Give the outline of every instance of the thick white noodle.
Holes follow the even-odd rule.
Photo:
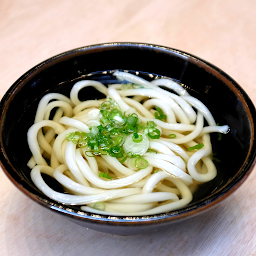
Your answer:
[[[65,116],[70,117],[73,115],[73,110],[72,106],[68,103],[64,101],[54,101],[52,102],[51,102],[46,106],[44,116],[44,120],[49,120],[50,118],[50,114],[53,109],[57,107],[60,107],[63,111]]]
[[[98,109],[104,100],[100,99],[102,100],[90,100],[82,102],[76,106],[74,107],[73,111],[75,115],[79,113],[85,109],[93,107],[98,107]]]
[[[118,71],[115,71],[113,75],[117,77],[117,79],[121,80],[122,81],[127,81],[132,83],[135,84],[147,87],[148,88],[152,88],[152,84],[146,80],[136,75],[134,75],[130,73]]]
[[[83,156],[87,161],[89,166],[91,169],[95,174],[95,175],[99,175],[98,163],[97,162],[95,158],[96,157],[87,156],[85,150],[81,150],[83,149],[80,150]]]
[[[143,187],[149,178],[150,178],[151,174],[150,174],[141,180],[132,184],[127,186],[128,187],[134,187],[143,188]]]
[[[157,80],[153,80],[151,83],[158,86],[164,86],[170,89],[171,89],[181,96],[189,96],[189,94],[186,90],[185,88],[184,88],[176,82],[172,80],[168,79],[155,79]]]
[[[155,173],[152,175],[150,177],[145,184],[142,190],[142,193],[151,193],[159,182],[164,179],[166,179],[170,177],[170,174],[167,173],[163,171],[157,171],[159,172]]]
[[[60,134],[60,133],[65,131],[65,128],[60,124],[50,120],[42,120],[32,125],[29,129],[27,134],[28,144],[36,163],[42,165],[47,165],[46,161],[45,160],[42,156],[40,150],[40,148],[37,141],[37,136],[39,129],[41,129],[43,127],[48,126],[54,129],[56,134]]]
[[[120,172],[118,171],[116,167],[111,165],[101,157],[97,156],[95,158],[98,164],[99,165],[100,165],[108,170],[109,170],[114,173],[117,178],[121,178],[126,176],[124,175]]]
[[[182,96],[182,98],[192,105],[194,107],[199,111],[202,113],[209,125],[210,126],[216,126],[216,123],[211,113],[208,109],[202,102],[195,98],[191,96]]]
[[[108,203],[105,203],[106,207],[106,210],[109,211],[118,213],[137,212],[149,210],[155,207],[155,203],[151,203],[135,204],[126,204],[110,203],[106,202]],[[89,206],[91,206],[90,204]]]
[[[190,123],[194,123],[195,119],[196,119],[196,115],[194,111],[187,103],[181,99],[183,98],[178,97],[174,94],[170,93],[159,88],[153,88],[152,84],[157,86],[161,85],[173,90],[179,94],[184,96],[187,95],[189,96],[189,94],[184,88],[174,81],[173,80],[165,79],[160,79],[154,80],[151,82],[149,82],[142,78],[136,75],[135,75],[125,72],[116,71],[114,74],[118,79],[122,81],[125,80],[130,82],[136,84],[143,86],[147,88],[152,88],[157,89],[173,98],[183,109],[188,116],[190,120]]]
[[[186,166],[184,161],[183,161],[181,157],[175,155],[163,154],[157,153],[159,154],[151,153],[147,153],[143,155],[145,156],[149,156],[147,157],[155,158],[159,159],[164,160],[173,164],[183,171],[186,171]]]
[[[165,185],[160,182],[158,183],[157,183],[154,189],[157,191],[162,192],[169,192],[174,193],[178,196],[180,196],[180,191],[176,188],[175,188],[168,186]]]
[[[107,90],[106,86],[105,86],[101,83],[97,81],[89,80],[83,80],[76,83],[75,83],[71,90],[70,94],[70,98],[74,105],[77,105],[81,103],[81,102],[78,97],[78,94],[81,89],[90,86],[92,86],[102,93],[106,95],[107,95]]]
[[[203,128],[201,132],[198,136],[198,137],[202,137],[201,136],[207,133],[211,133],[215,132],[224,133],[224,134],[228,133],[229,129],[229,126],[225,125],[221,126],[208,126]]]
[[[155,122],[158,126],[163,127],[161,128],[177,131],[193,131],[195,129],[195,125],[186,124],[180,123],[167,123],[163,121],[157,119],[147,118],[139,116],[140,119],[145,123],[147,123],[147,121],[151,121]]]
[[[196,113],[190,105],[183,99],[175,94],[172,93],[157,87],[156,90],[157,90],[169,96],[170,97],[181,107],[188,117],[190,121],[190,123],[194,123],[196,119]]]
[[[175,156],[175,154],[166,146],[159,142],[155,141],[150,141],[149,145],[150,149],[151,149],[155,150],[164,154],[173,155]]]
[[[122,215],[129,216],[144,216],[151,215],[168,212],[175,210],[180,209],[187,205],[191,202],[193,197],[191,192],[189,188],[180,180],[175,178],[169,177],[168,179],[176,185],[177,187],[181,192],[181,199],[177,201],[155,207],[155,208],[139,212],[125,212],[119,213],[112,211],[103,211],[97,210],[87,206],[82,206],[81,209],[85,211],[94,213],[99,214],[111,215],[118,216],[124,216]]]
[[[50,198],[64,204],[81,205],[81,210],[98,214],[121,216],[140,216],[164,213],[182,208],[190,203],[192,199],[192,193],[200,183],[208,182],[216,177],[217,171],[211,157],[212,149],[209,132],[227,133],[229,129],[227,125],[217,126],[212,115],[206,106],[199,100],[189,95],[184,88],[174,81],[167,79],[158,79],[151,82],[135,75],[124,72],[116,71],[113,75],[120,80],[130,82],[141,86],[141,88],[124,90],[122,84],[114,84],[107,87],[99,82],[91,80],[85,80],[77,82],[70,91],[70,98],[57,93],[51,93],[44,96],[39,103],[34,123],[28,131],[28,142],[32,155],[28,165],[31,169],[31,178],[37,188]],[[142,134],[149,142],[142,151],[136,152],[133,147],[128,149],[126,144],[122,145],[126,153],[140,154],[148,163],[148,167],[138,170],[134,164],[135,158],[128,158],[122,163],[116,158],[109,155],[93,156],[88,147],[80,148],[74,143],[65,139],[69,133],[78,131],[87,133],[91,132],[95,133],[99,130],[90,127],[101,125],[101,116],[100,107],[102,102],[110,98],[116,101],[125,116],[136,113],[141,123],[145,124],[149,121],[154,121],[161,135],[159,139],[150,139],[146,134]],[[106,95],[105,99],[81,102],[78,97],[81,88],[91,86]],[[56,192],[46,184],[42,177],[41,173],[51,176],[63,186],[65,193]],[[165,121],[155,119],[155,107],[159,107],[167,117]],[[203,149],[189,151],[188,148],[196,145],[203,142]],[[95,209],[96,202],[104,202],[105,211]],[[109,178],[101,178],[100,172],[108,174]],[[180,96],[159,87],[166,87],[172,90]],[[51,113],[56,109],[53,120],[49,120]],[[168,134],[175,134],[176,138],[168,138]],[[148,149],[154,149],[157,153],[149,153]],[[209,126],[204,127],[204,117]],[[132,139],[132,133],[127,137]],[[46,161],[50,160],[50,167]]]
[[[37,137],[38,138],[38,142],[40,144],[44,144],[47,145],[48,148],[52,148],[52,147],[49,143],[54,137],[55,136],[55,132],[54,129],[49,129],[45,134],[45,136],[43,136],[42,129],[39,129]],[[63,110],[60,108],[58,108],[54,116],[53,121],[58,122],[61,117],[63,114]],[[28,162],[27,165],[31,170],[36,164],[34,157],[32,156]],[[44,150],[45,149],[40,148],[40,153],[42,154]],[[39,141],[40,139],[41,141],[41,143]]]
[[[158,107],[166,114],[167,118],[167,122],[170,123],[175,123],[175,117],[173,112],[170,106],[168,105],[164,102],[159,99],[150,99],[146,101],[143,104],[144,107],[149,110],[150,109],[155,107],[156,106]]]
[[[70,169],[65,165],[61,165],[56,168],[55,169],[53,173],[53,177],[61,184],[68,189],[76,193],[81,194],[88,195],[99,194],[105,192],[106,190],[94,188],[86,186],[83,185],[74,181],[62,173],[65,171]]]
[[[183,144],[188,142],[196,138],[201,132],[203,128],[203,116],[199,111],[197,115],[197,120],[195,129],[189,134],[181,138],[168,139],[168,141],[173,142],[177,144]]]
[[[46,184],[41,175],[41,173],[45,173],[49,175],[49,170],[47,169],[51,168],[53,174],[54,169],[48,166],[42,165],[36,165],[31,171],[31,178],[34,183],[37,187],[40,190],[48,197],[61,203],[73,205],[84,205],[84,204],[100,202],[112,199],[131,195],[140,193],[141,189],[137,188],[126,188],[117,190],[113,190],[107,191],[103,193],[92,195],[72,195],[64,193],[57,192],[52,189]]]
[[[35,123],[43,120],[45,113],[46,108],[49,102],[53,100],[59,100],[64,101],[68,103],[72,106],[73,106],[73,104],[71,100],[67,97],[61,94],[57,93],[48,93],[50,94],[46,94],[40,101],[37,110],[35,118]]]
[[[204,158],[207,156],[212,152],[212,149],[210,141],[210,136],[206,133],[203,137],[203,141],[204,147],[200,149],[195,153],[192,155],[188,161],[187,166],[189,174],[197,181],[202,182],[207,182],[215,178],[217,174],[216,168],[215,166],[209,158]],[[196,165],[201,158],[205,164],[206,164],[208,172],[206,174],[202,174],[197,171],[196,166]]]
[[[140,180],[147,176],[153,170],[152,166],[150,166],[135,173],[127,177],[118,179],[116,180],[111,180],[107,181],[103,180],[97,176],[95,175],[81,155],[79,150],[76,150],[76,161],[80,170],[89,182],[98,187],[105,188],[105,189],[116,188],[124,187]]]
[[[145,96],[159,99],[163,101],[172,109],[175,114],[176,119],[177,119],[182,123],[186,124],[190,124],[190,122],[187,116],[177,103],[170,97],[167,95],[163,93],[153,89],[129,89],[127,90],[120,91],[118,92],[122,97],[127,96],[141,95]]]
[[[55,141],[53,145],[53,151],[54,151],[57,158],[60,163],[65,163],[65,161],[62,155],[63,155],[62,152],[62,145],[65,140],[66,142],[66,136],[70,133],[78,131],[78,129],[77,129],[71,128],[73,129],[69,129],[64,131],[60,134],[58,136]]]
[[[59,122],[62,124],[72,127],[74,127],[86,133],[89,133],[90,131],[88,126],[80,121],[76,120],[75,119],[64,116],[65,117],[60,118]]]
[[[126,167],[120,163],[117,159],[117,158],[112,157],[108,155],[102,155],[102,158],[109,164],[114,167],[121,173],[126,176],[128,176],[136,173],[134,172],[136,171],[131,170],[131,169]]]
[[[81,184],[86,186],[90,186],[90,185],[83,175],[79,169],[75,160],[76,159],[75,156],[76,145],[73,142],[69,141],[66,146],[65,153],[65,157],[66,163],[69,169],[74,176],[77,182]]]
[[[151,193],[148,193],[135,195],[124,197],[125,198],[111,200],[112,203],[132,203],[136,204],[147,203],[163,201],[169,200],[178,201],[179,199],[176,194],[167,192],[155,192]]]
[[[123,112],[127,111],[130,107],[123,101],[120,95],[115,88],[115,85],[114,87],[113,85],[108,87],[108,94],[109,98],[111,98],[118,103],[119,106],[122,111]]]
[[[145,117],[150,118],[154,118],[154,114],[153,116],[142,104],[137,101],[133,100],[134,99],[123,97],[125,98],[122,98],[123,101],[129,105],[137,110],[137,112]]]
[[[186,185],[191,185],[193,182],[192,178],[190,175],[183,171],[179,168],[171,163],[160,159],[148,157],[147,156],[143,158],[146,159],[148,161],[149,165],[159,168],[169,173],[177,178],[181,179]]]
[[[165,141],[161,139],[157,140],[156,141],[156,142],[164,145],[169,148],[172,152],[174,152],[180,156],[186,161],[188,161],[189,157],[183,148],[182,148],[178,145],[177,145],[174,143],[169,141]]]

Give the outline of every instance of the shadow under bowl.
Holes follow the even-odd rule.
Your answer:
[[[0,125],[0,134],[1,152],[0,156],[1,166],[3,170],[17,188],[33,200],[47,208],[57,212],[75,222],[88,228],[107,233],[122,235],[138,234],[157,230],[179,221],[195,216],[212,208],[237,189],[249,175],[255,164],[256,149],[255,144],[255,124],[256,116],[255,107],[246,93],[234,80],[221,70],[213,65],[199,58],[187,53],[167,47],[142,43],[106,43],[78,48],[58,55],[44,61],[27,72],[14,83],[2,98],[0,105],[1,114]],[[36,110],[38,103],[43,96],[50,92],[57,92],[69,96],[70,90],[75,82],[84,79],[92,79],[108,84],[117,82],[110,74],[117,69],[126,70],[132,73],[138,71],[142,77],[148,80],[161,77],[171,78],[184,85],[191,95],[196,97],[204,103],[212,113],[217,123],[230,125],[230,132],[219,141],[218,134],[211,134],[215,162],[218,172],[217,178],[200,186],[194,195],[193,200],[189,205],[182,209],[152,216],[134,217],[118,217],[93,214],[82,211],[76,206],[64,205],[48,198],[37,189],[30,179],[30,170],[26,165],[31,156],[27,141],[27,131],[33,123]],[[81,100],[102,98],[101,94],[90,86],[80,92],[79,96]]]

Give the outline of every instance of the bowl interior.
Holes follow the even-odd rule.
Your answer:
[[[173,49],[143,44],[119,44],[99,45],[81,48],[61,54],[45,61],[29,71],[18,80],[9,90],[2,100],[1,105],[2,116],[1,121],[1,145],[2,151],[1,158],[2,166],[13,182],[25,193],[33,198],[47,199],[33,184],[30,178],[30,170],[27,166],[27,162],[31,156],[27,142],[27,131],[33,123],[36,110],[39,100],[48,92],[58,92],[68,96],[71,88],[75,82],[84,79],[90,79],[100,81],[106,84],[117,82],[111,75],[114,69],[127,70],[132,73],[139,71],[141,76],[148,80],[160,77],[169,77],[185,85],[190,94],[196,97],[204,103],[212,113],[217,123],[222,125],[226,124],[230,126],[230,133],[222,136],[222,140],[218,141],[218,134],[211,134],[215,163],[219,174],[213,181],[201,185],[194,195],[194,199],[186,209],[197,209],[212,202],[228,191],[246,175],[255,158],[254,132],[255,108],[246,94],[237,83],[216,67],[191,55]],[[104,96],[90,86],[80,92],[79,97],[83,100],[100,98]],[[70,206],[76,213],[80,209],[75,206]],[[184,209],[175,212],[172,216],[182,213]],[[50,186],[53,181],[49,180]],[[56,206],[60,204],[54,202]]]

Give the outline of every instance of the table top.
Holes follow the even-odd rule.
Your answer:
[[[254,103],[256,103],[256,77],[255,73],[256,63],[256,1],[248,0],[215,0],[211,1],[197,0],[184,1],[174,0],[122,0],[91,1],[45,0],[0,0],[0,97],[2,97],[9,87],[26,71],[40,62],[54,55],[77,47],[104,42],[142,42],[162,45],[186,51],[210,62],[223,70],[236,80],[248,94]],[[10,181],[3,172],[0,172],[0,219],[0,255],[93,255],[243,255],[256,255],[256,207],[254,201],[256,193],[256,169],[239,189],[214,209],[197,217],[175,224],[166,230],[159,232],[127,237],[110,235],[86,229],[35,203],[19,191]]]

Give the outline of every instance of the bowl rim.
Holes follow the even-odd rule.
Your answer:
[[[1,113],[0,120],[0,144],[1,148],[0,159],[0,164],[3,171],[15,186],[31,199],[49,209],[53,209],[54,211],[76,219],[81,219],[85,221],[104,223],[107,225],[120,225],[124,226],[133,224],[136,225],[155,224],[186,219],[192,217],[209,210],[227,197],[240,187],[242,183],[246,180],[252,171],[256,163],[256,145],[254,144],[255,138],[255,129],[254,120],[256,120],[256,112],[255,107],[248,95],[236,81],[218,67],[192,54],[173,48],[156,44],[132,42],[112,42],[96,44],[80,47],[63,52],[53,56],[41,62],[30,69],[14,82],[4,95],[0,103],[0,109]],[[240,170],[240,173],[221,190],[194,204],[175,211],[147,216],[112,216],[89,213],[72,209],[68,206],[56,202],[31,193],[26,187],[26,183],[16,172],[4,148],[2,141],[2,133],[6,107],[19,88],[19,84],[31,75],[45,68],[55,62],[61,61],[62,58],[68,56],[72,57],[81,52],[100,49],[103,50],[112,47],[135,47],[150,48],[174,53],[194,61],[203,66],[208,66],[213,70],[221,75],[225,79],[232,83],[233,89],[237,91],[244,107],[248,109],[249,119],[251,122],[252,140],[250,147],[249,153]]]

